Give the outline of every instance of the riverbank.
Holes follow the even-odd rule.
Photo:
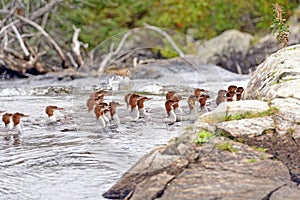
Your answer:
[[[279,51],[266,59],[258,68],[252,77],[248,85],[242,102],[224,103],[212,112],[202,115],[199,120],[191,130],[172,140],[165,146],[155,149],[140,160],[109,190],[102,195],[107,198],[118,199],[210,199],[214,198],[235,199],[255,198],[260,199],[298,199],[300,194],[299,183],[299,165],[300,161],[298,144],[300,144],[300,120],[299,71],[300,61],[298,57],[300,50],[300,45],[295,45]],[[212,136],[202,140],[198,139],[205,133]],[[195,140],[204,142],[194,143]]]

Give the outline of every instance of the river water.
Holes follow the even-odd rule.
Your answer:
[[[9,112],[20,112],[31,116],[22,119],[23,127],[19,142],[7,141],[0,137],[0,199],[11,199],[15,200],[30,199],[103,199],[102,194],[107,190],[140,158],[154,148],[165,144],[172,138],[183,132],[185,128],[192,126],[193,121],[188,119],[171,125],[165,124],[164,119],[166,114],[164,108],[165,95],[166,90],[177,90],[184,98],[180,104],[186,117],[188,114],[186,99],[192,92],[194,87],[202,87],[209,90],[212,106],[217,91],[226,87],[230,84],[236,84],[245,87],[250,76],[233,74],[229,72],[212,65],[203,65],[196,68],[174,66],[167,68],[160,66],[152,66],[151,70],[158,71],[165,75],[154,79],[145,78],[130,80],[121,80],[119,89],[113,91],[111,96],[105,97],[107,102],[113,100],[124,104],[123,96],[128,92],[139,92],[153,99],[144,104],[148,113],[147,119],[141,119],[135,123],[127,120],[127,106],[121,106],[118,110],[122,125],[118,128],[113,127],[102,130],[98,128],[92,114],[88,113],[85,104],[90,93],[97,89],[106,88],[114,84],[112,76],[90,77],[72,80],[68,79],[58,79],[56,75],[48,75],[31,77],[27,79],[11,80],[0,81],[0,109]],[[61,121],[53,124],[49,124],[44,110],[47,105],[56,105],[65,109],[57,114]],[[5,126],[1,122],[1,127]]]

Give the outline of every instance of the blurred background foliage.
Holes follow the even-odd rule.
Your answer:
[[[259,0],[157,0],[148,0],[144,1],[134,0],[66,0],[51,17],[53,22],[48,24],[48,29],[57,28],[62,32],[57,36],[70,41],[73,33],[72,24],[83,29],[80,34],[81,40],[90,44],[91,49],[101,42],[114,35],[127,30],[138,27],[143,27],[143,23],[147,23],[156,26],[175,30],[184,34],[189,34],[195,39],[208,39],[217,35],[228,29],[236,29],[256,35],[262,35],[269,32],[268,28],[272,22],[274,13],[272,4],[279,3],[286,12],[286,18],[293,14],[293,10],[299,5],[299,0],[277,0],[273,1]]]

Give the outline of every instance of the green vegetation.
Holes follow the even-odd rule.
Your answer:
[[[223,151],[228,151],[234,153],[235,153],[239,150],[235,148],[234,148],[232,143],[228,142],[224,142],[216,144],[216,148]]]
[[[273,21],[270,27],[272,30],[272,34],[274,35],[275,33],[277,41],[284,44],[284,46],[285,48],[288,44],[288,39],[289,27],[286,23],[286,19],[281,16],[285,13],[282,9],[281,6],[277,3],[273,5],[275,14]]]
[[[294,135],[295,131],[295,129],[293,128],[289,128],[288,131],[288,135],[289,133],[292,137]]]
[[[252,158],[254,159],[249,159],[248,162],[251,163],[255,163],[256,161],[256,159]]]
[[[246,112],[242,114],[235,115],[231,115],[227,116],[226,117],[225,121],[240,120],[242,119],[255,118],[260,117],[271,116],[277,114],[279,111],[279,109],[275,107],[271,107],[267,110],[262,112]]]
[[[198,135],[198,136],[193,142],[197,144],[201,144],[200,145],[207,142],[208,140],[214,137],[215,137],[213,133],[206,131],[203,130],[197,133]]]
[[[279,3],[286,11],[286,17],[292,15],[293,9],[298,6],[298,0],[275,0],[275,2],[262,0],[249,0],[245,1],[235,0],[205,0],[197,1],[175,0],[157,0],[147,1],[125,0],[90,0],[86,1],[78,0],[65,0],[51,17],[55,23],[48,23],[46,29],[57,33],[54,33],[64,41],[70,40],[73,33],[72,24],[82,29],[79,39],[90,44],[90,48],[94,48],[99,43],[117,34],[130,29],[139,27],[143,27],[143,23],[147,23],[153,25],[170,29],[186,34],[189,28],[195,29],[197,34],[194,39],[208,39],[221,33],[226,30],[235,28],[236,29],[254,34],[267,33],[273,18],[272,3]]]
[[[254,146],[251,146],[252,148],[260,152],[265,153],[267,153],[265,152],[269,149],[266,148]]]

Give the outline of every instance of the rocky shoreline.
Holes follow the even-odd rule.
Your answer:
[[[300,189],[298,185],[300,181],[300,89],[300,45],[295,45],[281,50],[268,57],[255,71],[247,87],[242,101],[238,102],[222,103],[213,111],[200,116],[196,124],[179,137],[173,139],[165,146],[155,149],[142,158],[109,190],[102,195],[110,199],[236,199],[299,199]]]

